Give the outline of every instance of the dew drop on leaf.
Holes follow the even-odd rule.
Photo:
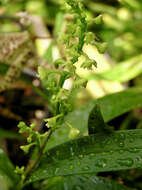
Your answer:
[[[47,172],[47,170],[44,170],[43,173],[46,174]]]
[[[113,153],[113,151],[108,152],[112,155]]]
[[[95,154],[94,153],[90,153],[89,156],[91,158],[95,156]]]
[[[77,157],[82,158],[83,158],[83,155],[80,155]]]
[[[120,139],[116,138],[115,137],[114,142],[118,142],[119,140]]]
[[[89,167],[87,166],[81,169],[84,171],[88,171],[89,169]]]
[[[120,154],[124,153],[124,150],[121,149],[119,152]]]
[[[71,146],[70,148],[71,156],[74,156],[73,148]]]
[[[119,145],[120,147],[124,147],[124,142],[120,142]]]
[[[121,166],[125,166],[129,167],[133,165],[133,160],[130,158],[126,158],[128,159],[119,159],[118,162]]]
[[[98,159],[96,163],[96,166],[99,167],[103,168],[106,167],[107,163],[106,165],[106,160],[104,159]]]
[[[131,138],[130,137],[129,142],[134,142],[134,140],[135,139]]]
[[[140,156],[136,157],[135,159],[140,168],[142,168],[142,157]]]
[[[36,174],[35,176],[34,174],[31,179],[30,178],[29,183],[31,181],[35,181],[37,178]]]
[[[106,142],[106,146],[107,145],[111,144],[111,140],[109,140]]]
[[[125,134],[121,133],[120,136],[120,138],[124,140],[125,138]]]
[[[137,163],[138,162],[142,162],[142,158],[139,156],[137,157],[136,158]]]
[[[81,190],[83,189],[79,187],[81,186],[75,186],[75,190]]]
[[[80,166],[82,164],[79,162],[77,162],[77,165]]]
[[[106,152],[102,152],[102,155],[106,155]]]
[[[70,167],[71,171],[73,169],[73,165],[70,165],[69,169]]]
[[[134,148],[127,150],[132,153],[136,153],[140,151],[138,148]]]

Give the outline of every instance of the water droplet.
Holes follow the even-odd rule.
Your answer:
[[[124,147],[124,142],[120,142],[119,145],[120,147]]]
[[[83,155],[80,155],[77,157],[82,158],[83,158]]]
[[[109,140],[106,142],[106,146],[107,145],[111,144],[111,140]]]
[[[47,170],[43,170],[43,174],[47,174]]]
[[[94,153],[90,153],[89,156],[91,158],[95,156],[95,154]]]
[[[106,155],[107,153],[106,152],[102,152],[102,155]]]
[[[73,148],[71,146],[70,148],[71,156],[74,156]]]
[[[133,165],[133,160],[130,158],[126,158],[128,159],[119,159],[118,162],[121,166],[125,166],[129,167]]]
[[[80,166],[82,164],[79,162],[77,162],[77,165]]]
[[[79,186],[75,186],[75,189],[77,190],[81,190],[83,189]]]
[[[125,138],[125,134],[121,133],[120,136],[120,138],[124,140]]]
[[[82,170],[87,171],[89,170],[89,167],[87,166],[83,168],[82,169]]]
[[[113,154],[113,151],[108,152],[111,154]]]
[[[104,159],[98,159],[96,163],[97,168],[98,167],[102,167],[102,168],[106,167],[107,163],[106,165],[106,160]]]
[[[73,169],[73,165],[70,165],[69,169],[70,167],[71,171]]]
[[[118,138],[114,138],[114,142],[118,142],[119,141]]]
[[[136,157],[135,159],[139,167],[142,168],[142,157],[140,156]]]
[[[136,158],[137,163],[138,162],[142,162],[142,158],[139,156],[137,157]]]
[[[134,142],[134,140],[135,139],[131,138],[130,137],[129,142]]]
[[[124,153],[124,150],[121,149],[119,152],[120,154]]]
[[[132,153],[136,153],[140,151],[138,148],[135,148],[127,150]]]

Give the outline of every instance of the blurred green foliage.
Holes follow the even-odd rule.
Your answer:
[[[110,64],[113,62],[114,67],[107,71],[101,74],[92,74],[85,77],[89,80],[95,80],[99,81],[103,80],[110,81],[118,81],[123,85],[125,81],[126,86],[141,86],[142,84],[142,37],[142,1],[140,0],[82,0],[85,6],[84,10],[89,18],[92,16],[95,17],[101,14],[102,15],[103,23],[95,24],[90,24],[89,30],[94,32],[96,34],[96,38],[98,42],[107,42],[107,50],[104,55]],[[62,7],[63,0],[0,0],[0,32],[10,32],[21,31],[20,27],[17,22],[12,19],[2,18],[2,15],[6,15],[13,16],[20,12],[26,12],[30,15],[35,15],[40,17],[43,21],[46,27],[51,35],[59,35],[60,28],[63,23],[63,15],[64,11]],[[108,173],[108,177],[115,179],[120,183],[124,183],[126,185],[134,187],[132,188],[142,189],[141,175],[142,173],[141,169],[119,172]],[[131,129],[135,128],[142,129],[142,117],[141,110],[135,110],[124,117],[119,124],[120,124],[119,129]],[[45,52],[43,56],[49,63],[53,63],[52,50],[54,45],[57,44],[56,39],[52,39],[52,42]],[[0,130],[1,135],[0,136],[8,138],[20,138],[16,135],[3,130]],[[47,100],[50,99],[46,95],[37,88],[32,86],[37,92]],[[116,99],[114,102],[113,114],[115,110],[119,111],[119,109],[115,109],[116,103],[119,108],[119,96],[116,102]],[[127,104],[132,105],[133,101],[128,99],[127,100],[128,95],[126,94]],[[65,133],[63,139],[62,135],[59,135],[62,141],[67,140]],[[76,124],[76,118],[73,114],[73,118]],[[141,100],[141,93],[137,97]],[[103,110],[107,116],[106,108]],[[79,125],[76,127],[82,127],[84,124]],[[105,105],[109,107],[108,101]],[[56,144],[55,138],[53,134],[54,142]],[[0,68],[2,73],[2,65]],[[53,146],[52,139],[51,139],[51,143]],[[86,132],[86,125],[84,132]],[[124,96],[122,99],[125,101]],[[71,119],[70,114],[68,117]],[[67,126],[67,123],[63,124]],[[46,79],[44,82],[47,83]],[[125,107],[122,105],[123,109]],[[138,99],[133,100],[135,101]]]
[[[100,37],[100,35],[102,40],[108,42],[108,52],[111,57],[115,61],[121,61],[136,55],[140,54],[142,49],[142,37],[141,39],[142,31],[142,2],[137,0],[121,0],[117,1],[113,1],[113,3],[112,3],[105,1],[91,1],[85,2],[87,8],[89,8],[93,15],[94,14],[99,14],[99,13],[103,14],[103,16],[104,24],[101,25],[96,28],[96,26],[91,26],[95,29],[94,30],[98,32],[99,37]]]
[[[142,2],[138,0],[121,0],[109,1],[111,0],[105,1],[97,1],[85,0],[84,3],[86,7],[86,12],[93,15],[94,17],[99,14],[102,14],[103,16],[104,23],[99,25],[91,25],[90,28],[97,32],[99,40],[104,41],[108,43],[108,52],[112,59],[117,62],[121,61],[134,56],[140,54],[142,49],[142,37],[141,39],[142,31]],[[62,0],[57,1],[53,0],[41,0],[43,1],[37,0],[0,0],[0,13],[3,12],[6,14],[12,15],[18,12],[26,11],[30,14],[38,15],[42,17],[47,26],[53,27],[55,20],[56,14],[61,10],[60,5],[62,2]],[[12,27],[10,23],[6,22],[5,26],[2,26],[2,22],[0,22],[0,27],[2,31],[9,30],[15,30],[16,25]]]

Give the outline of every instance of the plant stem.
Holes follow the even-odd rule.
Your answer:
[[[28,174],[33,170],[31,169],[34,169],[37,164],[42,156],[42,154],[46,144],[50,137],[52,133],[52,129],[51,131],[50,129],[46,137],[45,138],[43,143],[38,153],[38,155],[36,159],[34,160],[30,160],[28,165],[27,166],[25,170],[25,174],[27,178]]]

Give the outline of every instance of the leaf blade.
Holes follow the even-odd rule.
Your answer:
[[[48,181],[48,184],[41,190],[75,190],[79,189],[84,190],[90,190],[95,189],[100,190],[104,189],[105,190],[124,190],[128,189],[124,186],[119,184],[118,183],[111,180],[106,179],[101,177],[99,177],[92,175],[94,176],[77,176],[59,177],[53,178]]]
[[[47,145],[45,150],[49,149],[53,147],[68,141],[72,139],[73,138],[87,134],[88,126],[88,119],[91,112],[96,104],[97,102],[100,106],[101,112],[105,122],[107,122],[114,118],[134,109],[135,108],[142,107],[142,88],[131,88],[121,92],[110,94],[98,99],[90,102],[84,105],[78,109],[70,113],[65,117],[64,122],[61,127],[59,125],[59,129],[56,130],[51,137],[50,140]],[[73,127],[71,129],[68,125],[68,124]]]
[[[107,136],[107,137],[100,134],[92,135],[76,139],[58,146],[48,151],[47,155],[42,161],[37,170],[33,172],[28,182],[31,182],[43,179],[45,179],[57,176],[63,176],[83,174],[94,173],[109,171],[113,171],[124,170],[134,168],[142,168],[142,146],[141,142],[142,136],[142,130],[140,129],[133,130],[119,131],[114,133]]]
[[[132,58],[128,60],[118,64],[112,68],[104,72],[96,74],[90,74],[84,77],[87,79],[90,80],[104,80],[111,81],[126,82],[130,80],[131,80],[136,77],[142,73],[142,62],[141,64],[142,55],[138,55],[138,56]]]

